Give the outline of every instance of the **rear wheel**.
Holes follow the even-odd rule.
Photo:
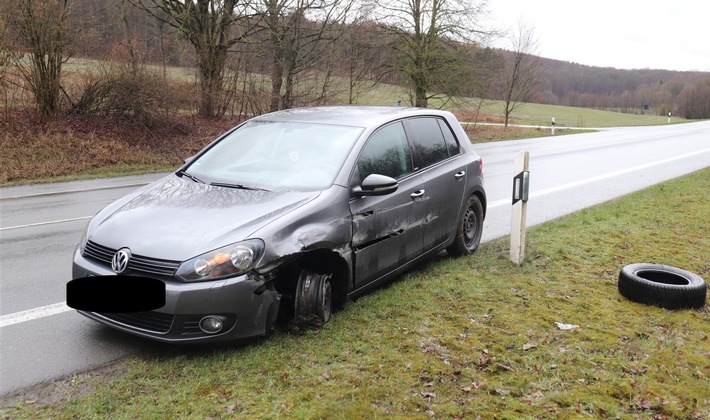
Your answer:
[[[294,306],[296,319],[301,320],[318,319],[324,323],[330,319],[333,306],[333,297],[331,281],[332,274],[319,274],[306,270],[302,270],[299,275],[296,291]]]
[[[468,200],[458,224],[453,244],[447,248],[447,252],[453,256],[461,256],[468,255],[476,251],[480,244],[483,227],[483,208],[479,198],[473,194]]]

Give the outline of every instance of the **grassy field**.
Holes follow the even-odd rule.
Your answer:
[[[551,118],[555,116],[556,126],[561,127],[595,128],[612,127],[661,125],[669,123],[666,116],[630,114],[593,109],[553,105],[526,103],[512,114],[510,124],[539,125],[545,127],[549,127],[551,123]],[[361,98],[362,104],[392,105],[400,98],[404,104],[408,96],[406,90],[399,87],[384,84]],[[503,111],[504,105],[502,101],[486,100],[481,108],[479,121],[498,122],[503,122]],[[473,100],[465,100],[456,105],[446,105],[442,107],[460,115],[461,121],[472,121],[472,112],[477,108]],[[687,122],[688,120],[678,117],[672,117],[671,123]],[[441,106],[440,101],[432,100],[430,106],[435,107]]]
[[[63,380],[63,400],[50,404],[30,392],[0,412],[4,418],[400,418],[662,418],[710,419],[710,308],[671,311],[626,301],[617,291],[617,275],[623,265],[639,262],[655,262],[678,266],[710,279],[710,218],[705,194],[710,177],[707,169],[540,226],[529,231],[527,260],[520,268],[510,263],[505,239],[484,244],[476,255],[459,259],[441,258],[426,264],[381,289],[347,304],[323,329],[298,332],[279,331],[269,339],[250,345],[211,349],[170,349],[157,355],[130,358],[110,367],[112,381],[90,373]],[[571,331],[557,329],[555,322],[579,325]]]
[[[668,118],[664,116],[627,114],[623,113],[584,108],[528,103],[513,113],[514,120],[520,124],[540,125],[550,127],[552,117],[555,117],[557,127],[578,127],[587,128],[633,126],[644,126],[668,124]],[[502,102],[498,101],[491,101],[482,108],[483,112],[494,114],[501,114]],[[672,117],[671,123],[687,122],[687,120],[677,117]]]

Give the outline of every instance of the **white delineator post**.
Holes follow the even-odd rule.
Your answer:
[[[555,117],[552,117],[551,122],[551,134],[554,135],[555,135],[555,131],[556,125]]]
[[[527,204],[529,192],[529,151],[522,151],[516,156],[514,166],[513,190],[512,203],[512,221],[511,234],[510,257],[511,261],[517,265],[521,265],[525,256],[526,226],[526,220]]]

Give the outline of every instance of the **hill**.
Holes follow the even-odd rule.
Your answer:
[[[665,115],[669,112],[689,118],[709,118],[710,114],[707,103],[710,98],[710,72],[685,72],[657,69],[638,69],[628,70],[605,67],[595,67],[557,60],[540,58],[542,80],[532,101],[537,103],[603,109],[629,113],[642,113],[654,115]],[[701,95],[706,98],[705,105],[695,106],[688,100],[695,95]]]

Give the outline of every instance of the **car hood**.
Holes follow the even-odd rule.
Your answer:
[[[89,240],[104,246],[115,249],[127,247],[135,254],[154,258],[183,261],[211,250],[245,239],[265,225],[316,198],[321,192],[277,192],[239,189],[206,185],[172,175],[157,182],[114,211],[107,214],[100,213],[91,224]]]

